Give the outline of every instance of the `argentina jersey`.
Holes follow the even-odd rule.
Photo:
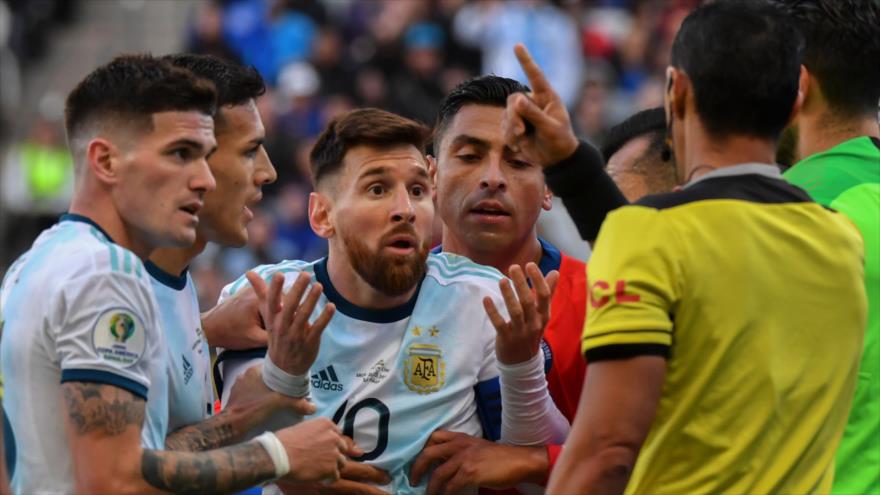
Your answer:
[[[3,405],[6,417],[4,432],[13,493],[70,493],[74,491],[73,464],[67,440],[60,387],[64,382],[87,382],[115,386],[145,400],[154,389],[162,389],[164,378],[164,349],[152,288],[142,263],[134,253],[114,243],[99,227],[86,217],[67,214],[58,224],[43,232],[28,251],[16,261],[7,273],[0,291],[0,312],[4,325],[0,349],[0,361],[6,386]],[[145,427],[143,438],[164,438],[165,433]]]
[[[267,281],[276,273],[285,274],[285,288],[289,288],[300,271],[314,273],[313,279],[321,283],[324,291],[313,317],[329,302],[336,304],[336,313],[323,333],[319,353],[310,371],[311,399],[317,408],[317,415],[330,418],[366,452],[358,459],[390,472],[392,483],[382,488],[396,494],[424,494],[426,481],[415,487],[410,487],[409,472],[411,465],[434,430],[441,428],[480,437],[483,433],[475,399],[475,389],[479,384],[497,379],[498,373],[495,361],[495,332],[482,306],[483,296],[490,295],[500,309],[505,307],[497,285],[503,276],[497,270],[474,263],[463,257],[444,253],[428,255],[426,274],[411,300],[399,307],[377,310],[354,306],[338,293],[329,279],[326,258],[313,263],[293,261],[258,268],[257,273]],[[236,360],[234,351],[222,354],[225,399],[235,377],[257,361]],[[222,298],[228,297],[248,284],[243,277],[225,289]]]
[[[210,358],[208,345],[201,327],[201,319],[196,288],[188,271],[179,277],[168,273],[148,260],[144,265],[150,275],[166,340],[168,386],[167,393],[148,404],[148,420],[162,421],[167,415],[167,431],[172,432],[182,427],[200,422],[207,418],[211,413],[214,394],[210,377]]]

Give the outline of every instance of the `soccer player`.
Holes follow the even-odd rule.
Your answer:
[[[861,238],[846,218],[811,201],[804,191],[785,182],[772,162],[779,134],[800,103],[802,39],[795,25],[781,10],[763,1],[721,1],[700,6],[684,20],[673,44],[666,105],[679,175],[688,181],[681,192],[651,196],[612,212],[603,224],[590,265],[589,309],[582,348],[590,365],[577,419],[548,488],[548,493],[693,493],[697,492],[790,493],[825,492],[832,486],[834,452],[843,432],[855,385],[866,314]],[[533,121],[542,115],[541,103],[518,98],[516,115]]]
[[[265,132],[254,100],[266,90],[257,70],[211,56],[199,55],[174,55],[163,59],[214,83],[218,93],[217,110],[214,116],[214,132],[218,147],[207,159],[217,185],[216,189],[205,194],[195,244],[181,248],[168,247],[156,249],[144,265],[151,278],[167,343],[168,391],[149,397],[147,420],[159,423],[158,431],[174,432],[161,441],[171,450],[208,450],[238,441],[256,423],[279,407],[292,405],[279,394],[271,393],[253,396],[259,400],[228,409],[206,422],[213,409],[214,397],[208,341],[212,336],[203,333],[195,286],[186,268],[210,241],[230,246],[243,246],[247,241],[247,224],[253,215],[249,208],[261,199],[261,186],[275,181],[276,173],[262,145]]]
[[[584,264],[569,257],[535,234],[535,223],[540,210],[550,205],[541,164],[533,163],[522,151],[514,153],[506,143],[500,123],[508,99],[512,94],[528,92],[528,88],[513,80],[494,76],[483,76],[463,83],[443,101],[434,135],[437,160],[434,176],[438,209],[444,221],[443,251],[462,255],[504,271],[513,264],[536,263],[543,273],[559,269],[560,275],[552,301],[551,319],[544,333],[548,385],[553,401],[569,419],[573,419],[584,379],[585,363],[580,353],[580,341],[586,310],[585,304],[586,268]],[[523,482],[543,484],[561,450],[561,444],[542,448],[505,446],[461,434],[438,430],[414,465],[413,475],[416,479],[433,463],[443,461],[432,473],[428,493],[433,493],[441,486],[452,493],[467,486],[483,486],[496,489],[511,487]],[[667,178],[674,175],[674,163],[661,161],[665,132],[664,111],[659,108],[639,113],[612,129],[603,151],[614,171],[613,177],[628,198],[671,191],[674,184]],[[494,215],[481,212],[480,204],[494,206]],[[580,160],[587,147],[585,143],[581,152],[569,160]],[[578,146],[572,130],[568,129],[570,140]]]
[[[120,56],[89,74],[67,97],[65,125],[75,164],[75,193],[68,214],[36,240],[32,248],[12,265],[0,290],[0,309],[5,326],[0,349],[4,376],[8,379],[4,405],[10,427],[3,436],[16,447],[12,475],[14,493],[107,493],[226,492],[283,476],[309,481],[335,475],[348,444],[330,422],[312,422],[236,446],[202,453],[163,452],[150,442],[166,436],[144,421],[145,400],[152,389],[166,387],[165,346],[149,278],[141,261],[159,245],[184,247],[194,242],[203,195],[216,186],[205,159],[216,147],[212,117],[217,97],[213,84],[150,56]]]
[[[544,359],[540,349],[540,335],[549,313],[550,288],[539,273],[531,278],[538,294],[533,297],[522,272],[512,278],[514,286],[497,271],[453,254],[428,254],[433,215],[432,190],[423,148],[430,131],[417,123],[380,110],[367,109],[351,112],[328,124],[310,154],[315,192],[310,196],[310,222],[316,233],[329,240],[329,256],[316,262],[289,261],[257,268],[251,282],[261,294],[260,279],[272,279],[273,288],[284,280],[296,302],[313,276],[324,290],[314,312],[333,305],[337,312],[319,341],[313,336],[274,347],[271,328],[269,354],[263,369],[280,367],[289,386],[311,383],[311,398],[321,416],[330,417],[368,451],[358,458],[388,471],[393,481],[384,488],[396,493],[422,493],[426,483],[410,486],[409,466],[434,430],[441,428],[480,436],[483,430],[473,389],[501,374],[503,411],[500,439],[513,444],[538,445],[564,440],[568,424],[550,400],[544,376]],[[254,361],[224,359],[224,378],[228,380]],[[224,290],[224,295],[235,293],[248,284],[244,277]],[[510,322],[498,311],[509,308]],[[286,318],[306,319],[309,312]],[[304,305],[318,300],[310,293]],[[266,307],[277,307],[270,297]]]
[[[666,136],[666,125],[665,112],[662,106],[638,112],[610,129],[601,148],[601,153],[606,165],[606,170],[628,202],[633,202],[649,194],[671,192],[676,186],[675,162],[668,155],[664,155]]]
[[[805,36],[804,64],[809,78],[803,106],[795,116],[792,127],[798,137],[796,151],[801,160],[784,174],[786,179],[805,190],[816,202],[841,212],[857,225],[865,242],[865,285],[868,296],[868,322],[853,406],[837,455],[832,492],[841,494],[864,493],[880,494],[880,126],[878,122],[878,102],[880,98],[880,64],[869,60],[880,60],[880,3],[872,0],[785,0],[788,11]]]

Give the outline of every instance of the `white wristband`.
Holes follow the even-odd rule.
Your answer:
[[[275,365],[267,353],[263,362],[262,373],[263,380],[267,387],[274,391],[290,397],[306,397],[309,393],[309,382],[308,375],[294,375],[286,372]]]
[[[275,478],[280,478],[286,475],[290,472],[290,468],[289,459],[284,446],[274,433],[267,431],[253,439],[258,442],[267,452],[274,464],[275,468]]]

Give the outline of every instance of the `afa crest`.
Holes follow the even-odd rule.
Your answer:
[[[407,357],[404,362],[404,381],[409,389],[420,394],[429,394],[440,390],[445,383],[445,363],[440,347],[434,344],[411,344],[407,349]]]

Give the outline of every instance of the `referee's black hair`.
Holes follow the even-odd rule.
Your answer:
[[[654,152],[661,153],[666,138],[666,118],[664,108],[657,107],[640,111],[610,129],[605,138],[601,151],[605,163],[607,163],[612,155],[618,151],[631,140],[643,136],[647,136],[651,139],[647,153]]]
[[[439,152],[439,145],[443,133],[448,125],[463,106],[471,104],[500,107],[506,106],[508,96],[521,92],[527,93],[531,90],[526,86],[515,80],[494,75],[486,75],[470,79],[458,85],[440,102],[437,121],[434,127],[433,142],[435,154]]]
[[[880,98],[880,0],[777,0],[784,6],[804,35],[806,44],[803,64],[818,81],[820,88],[833,113],[845,118],[876,115]]]
[[[734,134],[776,139],[787,123],[797,96],[800,70],[804,48],[803,37],[790,16],[780,7],[763,0],[718,0],[698,7],[685,18],[672,46],[671,61],[673,66],[685,72],[691,81],[694,92],[697,112],[706,130],[717,137]]]
[[[205,55],[184,53],[164,56],[162,59],[169,62],[175,66],[184,68],[192,72],[197,76],[213,82],[217,90],[217,106],[222,109],[222,107],[242,105],[264,94],[266,90],[265,82],[255,67],[242,65],[236,62],[211,55]],[[215,130],[222,128],[224,123],[221,111],[215,115]]]

